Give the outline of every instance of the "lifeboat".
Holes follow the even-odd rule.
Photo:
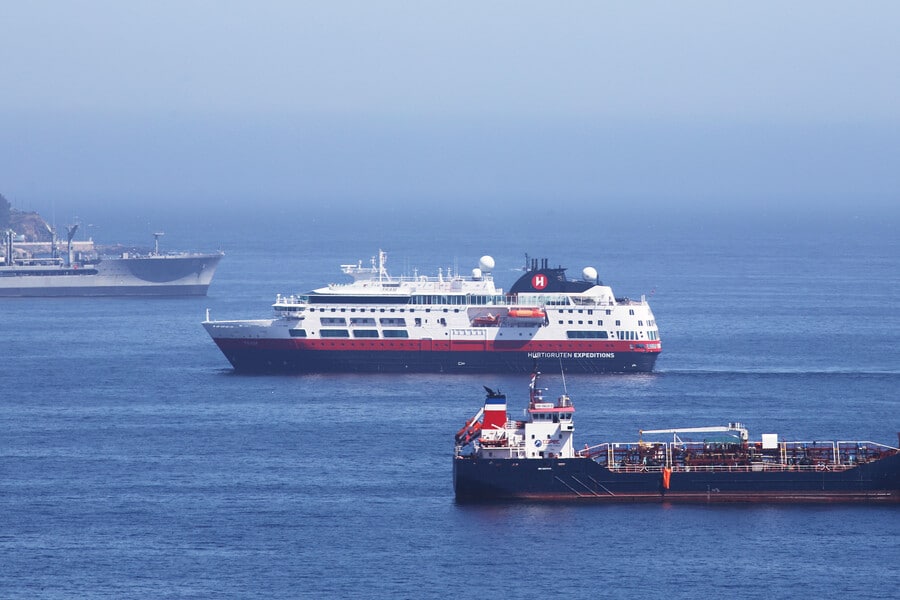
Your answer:
[[[462,445],[467,444],[480,435],[482,428],[482,423],[479,421],[472,420],[467,421],[466,425],[457,432],[456,437],[456,442]]]
[[[472,325],[478,327],[488,327],[497,326],[499,323],[499,317],[488,313],[488,315],[476,317],[472,320]]]
[[[508,310],[508,316],[512,318],[523,319],[543,319],[547,316],[545,312],[542,308],[513,308]]]

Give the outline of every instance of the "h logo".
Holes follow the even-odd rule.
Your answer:
[[[543,274],[535,274],[532,279],[532,287],[537,290],[542,290],[547,287],[548,281],[547,276]]]

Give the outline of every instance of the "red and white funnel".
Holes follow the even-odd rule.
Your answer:
[[[506,396],[500,392],[495,392],[489,388],[485,388],[487,391],[484,407],[484,413],[482,423],[482,430],[487,431],[500,430],[504,429],[507,419],[507,411]]]

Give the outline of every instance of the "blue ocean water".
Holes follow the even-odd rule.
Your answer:
[[[194,217],[166,225],[168,247],[226,250],[208,297],[192,299],[13,299],[0,302],[0,416],[0,597],[7,598],[302,598],[436,598],[473,594],[531,597],[788,597],[895,597],[900,581],[900,514],[897,507],[815,506],[587,506],[532,504],[460,507],[452,500],[451,463],[453,433],[481,406],[483,384],[506,391],[513,411],[524,406],[528,382],[517,376],[380,375],[236,376],[200,326],[208,308],[213,319],[266,317],[277,292],[300,292],[340,279],[339,266],[387,250],[392,272],[470,270],[484,253],[496,257],[495,278],[508,289],[528,254],[568,266],[574,276],[591,264],[620,296],[648,295],[660,326],[664,351],[652,375],[566,376],[565,385],[576,405],[576,442],[633,441],[639,428],[746,423],[754,436],[767,431],[798,439],[866,439],[896,445],[899,428],[897,393],[900,388],[900,245],[896,218],[817,216],[608,219],[602,215],[563,216],[550,209],[546,213],[465,218],[436,214],[423,221],[398,214],[308,218],[287,212],[250,218]],[[148,232],[124,220],[104,228],[105,241],[138,241]],[[550,363],[542,381],[554,396],[564,383]]]

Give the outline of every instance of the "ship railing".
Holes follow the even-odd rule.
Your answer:
[[[285,306],[298,305],[305,305],[309,303],[309,295],[287,295],[277,294],[276,297],[275,305]]]
[[[607,466],[611,471],[619,473],[644,472],[660,472],[665,468],[669,468],[673,473],[708,472],[814,472],[828,471],[837,472],[852,469],[854,465],[821,463],[812,465],[794,465],[779,463],[748,463],[750,464],[712,465],[685,465],[681,464],[665,465],[619,464]]]
[[[836,443],[837,457],[839,462],[846,464],[852,464],[869,462],[895,454],[900,453],[900,448],[895,447],[871,441],[839,441]]]
[[[646,297],[645,295],[641,295],[640,301],[629,297],[619,297],[615,298],[615,304],[622,306],[638,306],[647,304]]]
[[[676,471],[797,471],[830,470],[841,471],[900,452],[897,448],[872,442],[847,441],[833,442],[810,441],[806,442],[781,442],[774,448],[762,449],[761,443],[695,442],[642,442],[604,443],[592,446],[587,445],[575,454],[580,457],[588,458],[615,471],[633,472],[638,471],[659,471],[666,467]]]
[[[576,452],[577,456],[591,459],[604,464],[606,463],[609,444],[607,443],[603,443],[592,446],[585,444],[584,448]]]
[[[842,465],[854,465],[873,461],[898,452],[898,449],[887,445],[869,441],[841,441],[833,442],[811,441],[795,441],[791,442],[780,442],[779,447],[782,461],[791,464],[801,463]]]

